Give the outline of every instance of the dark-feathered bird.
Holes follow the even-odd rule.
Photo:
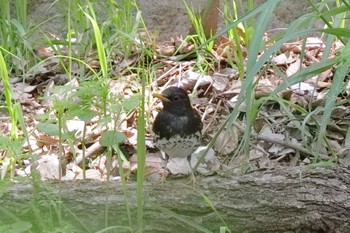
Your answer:
[[[153,96],[159,98],[163,104],[163,108],[157,115],[153,125],[153,131],[155,134],[155,142],[158,148],[169,156],[169,158],[176,157],[181,157],[185,158],[187,157],[190,162],[190,156],[201,144],[202,134],[201,136],[202,124],[200,116],[196,110],[192,108],[188,95],[184,89],[176,87],[169,87],[160,94],[153,94]]]

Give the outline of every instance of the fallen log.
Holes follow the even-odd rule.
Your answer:
[[[188,179],[167,180],[164,185],[147,183],[144,186],[144,232],[172,232],[219,232],[220,227],[226,226],[233,232],[252,232],[279,233],[284,232],[323,233],[338,233],[350,232],[350,170],[339,167],[330,169],[322,168],[293,167],[266,171],[261,171],[239,176],[225,178],[216,176],[199,178],[201,182],[194,188],[186,184]],[[17,183],[8,189],[1,199],[2,208],[6,208],[16,212],[17,216],[24,221],[29,221],[26,215],[21,213],[21,207],[34,199],[42,202],[45,198],[58,201],[63,204],[62,211],[63,219],[74,227],[75,232],[95,232],[105,227],[105,220],[107,215],[109,226],[130,226],[135,230],[137,225],[136,216],[136,183],[127,183],[127,200],[130,206],[131,218],[129,223],[125,205],[125,201],[120,182],[110,182],[108,190],[105,183],[97,181],[73,181],[75,182],[51,183],[47,182],[38,184],[42,187],[34,190],[31,184]],[[0,222],[11,221],[0,214]],[[119,229],[111,232],[130,232]]]

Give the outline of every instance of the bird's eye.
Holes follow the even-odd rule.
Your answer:
[[[181,98],[177,95],[176,94],[173,98],[174,101],[179,100]]]

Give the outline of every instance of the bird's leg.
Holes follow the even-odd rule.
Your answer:
[[[167,171],[166,164],[168,163],[169,157],[165,152],[161,151],[160,150],[161,154],[161,158],[165,160],[166,160],[166,161],[163,173],[161,175],[160,182],[162,187],[164,187],[165,181],[166,183],[166,178],[168,174],[168,169]]]
[[[166,176],[167,176],[165,172],[163,172],[162,176],[161,174],[160,183],[163,188],[166,181]]]
[[[197,182],[197,180],[195,176],[195,172],[192,167],[191,162],[191,156],[190,154],[187,158],[188,162],[189,162],[190,170],[191,170],[190,181],[189,180],[188,184],[193,184],[191,185],[196,186]]]

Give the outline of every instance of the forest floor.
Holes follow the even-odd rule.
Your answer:
[[[343,89],[338,97],[327,126],[326,137],[319,148],[316,140],[329,90],[331,88],[335,67],[331,67],[312,77],[290,86],[276,95],[270,95],[281,83],[301,70],[322,60],[325,43],[321,38],[309,37],[305,40],[286,43],[271,58],[255,78],[254,83],[255,115],[249,137],[249,149],[245,150],[242,145],[243,135],[247,132],[245,102],[239,106],[240,115],[229,125],[223,128],[221,133],[217,134],[235,107],[239,93],[247,91],[244,88],[244,79],[230,58],[229,50],[232,45],[226,38],[220,37],[216,41],[210,56],[211,63],[201,63],[195,58],[177,59],[182,55],[193,50],[193,44],[186,42],[181,38],[176,38],[157,44],[148,65],[154,72],[145,93],[146,131],[146,144],[147,148],[146,165],[147,178],[155,174],[156,179],[168,174],[165,168],[166,161],[162,159],[159,150],[153,145],[151,129],[153,120],[161,107],[161,103],[152,97],[152,92],[158,92],[173,84],[188,90],[193,106],[200,113],[204,126],[202,131],[204,139],[203,147],[215,137],[215,141],[210,152],[215,154],[215,159],[205,164],[206,174],[241,174],[257,170],[273,169],[278,166],[332,166],[340,163],[346,166],[350,165],[349,149],[344,146],[350,119],[349,97],[350,93],[349,77],[345,77],[342,85]],[[79,109],[82,100],[74,95],[77,90],[99,94],[96,88],[81,82],[78,77],[79,69],[73,64],[76,74],[69,75],[65,73],[59,60],[49,48],[38,49],[38,55],[45,59],[27,78],[11,77],[11,85],[14,99],[20,103],[23,111],[28,139],[21,148],[25,153],[16,158],[12,175],[17,176],[26,176],[34,170],[39,171],[42,179],[57,179],[59,175],[58,166],[58,155],[63,154],[64,174],[63,179],[69,180],[82,178],[107,180],[107,155],[105,147],[101,143],[101,135],[106,130],[99,116],[94,116],[87,120],[67,117],[63,128],[67,138],[60,141],[57,131],[57,121],[46,121],[57,114],[57,103],[61,101],[61,105],[69,103],[66,108],[73,108],[77,111],[85,111],[86,107]],[[130,177],[136,172],[137,119],[139,114],[140,82],[138,75],[129,71],[139,63],[140,56],[136,50],[129,58],[110,62],[113,75],[110,77],[109,88],[110,94],[123,99],[122,106],[127,111],[119,111],[115,108],[109,109],[117,130],[123,134],[120,146],[124,169]],[[11,127],[10,120],[6,112],[1,112],[0,131],[9,136]],[[111,177],[119,178],[117,157],[113,156],[111,162]],[[335,42],[328,58],[334,57],[343,46]],[[90,60],[86,62],[95,69],[99,70],[99,63],[92,54]],[[1,163],[0,170],[8,169],[11,163]],[[4,149],[0,155],[0,161],[7,156]],[[101,111],[97,105],[88,110]],[[83,155],[86,159],[85,165],[86,171],[83,171]],[[199,71],[202,64],[207,72]],[[55,92],[57,86],[66,88]],[[266,43],[273,43],[266,35]],[[243,52],[243,61],[248,54]]]

